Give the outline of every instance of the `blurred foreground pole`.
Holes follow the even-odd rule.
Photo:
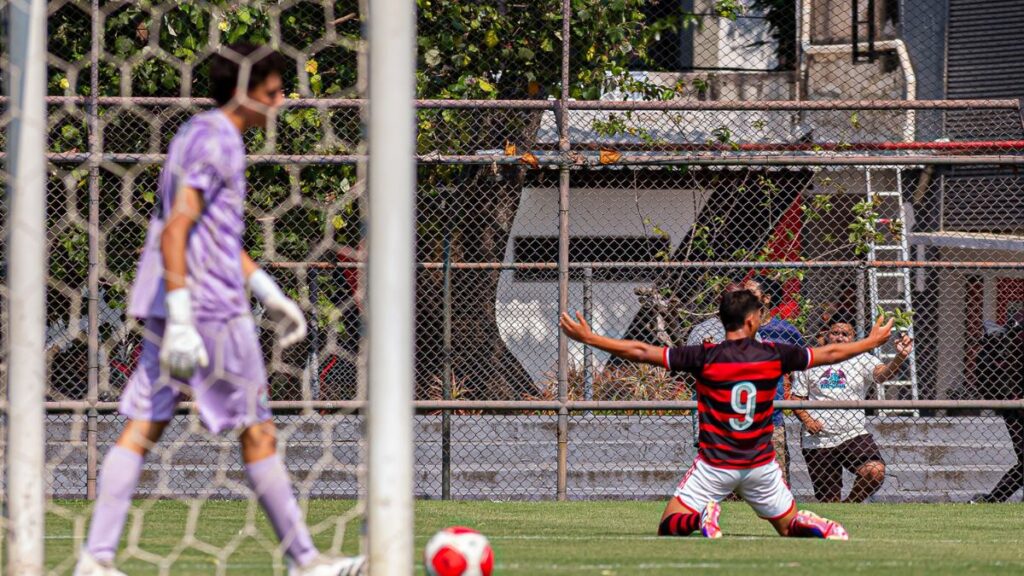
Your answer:
[[[371,576],[410,576],[413,572],[413,419],[415,271],[415,29],[416,7],[414,0],[371,0],[369,18],[369,155],[368,292],[369,383],[368,534],[370,570]]]
[[[11,121],[7,152],[9,219],[7,226],[9,236],[8,271],[9,305],[8,348],[8,438],[6,450],[9,523],[7,529],[9,555],[8,574],[14,576],[43,575],[44,497],[44,400],[46,381],[44,354],[46,271],[45,212],[47,168],[46,161],[46,3],[42,0],[22,0],[8,3],[9,15],[10,62],[7,70]]]

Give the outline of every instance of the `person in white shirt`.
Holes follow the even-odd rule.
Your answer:
[[[842,472],[844,468],[857,476],[846,502],[862,502],[878,490],[885,479],[885,462],[877,445],[866,427],[866,416],[862,410],[794,410],[795,414],[803,423],[802,449],[817,500],[824,502],[835,502],[840,500],[842,488]],[[795,374],[791,396],[798,400],[863,400],[873,384],[879,384],[893,377],[912,350],[912,340],[905,334],[896,344],[896,356],[888,363],[883,363],[874,355],[864,354],[831,366],[822,366]],[[853,325],[842,321],[832,322],[827,335],[828,344],[851,342],[855,335]]]

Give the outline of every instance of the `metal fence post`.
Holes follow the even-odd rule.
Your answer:
[[[567,500],[568,411],[565,405],[568,399],[568,345],[567,338],[559,329],[558,350],[558,400],[561,404],[557,419],[557,486],[556,495],[558,500]],[[562,164],[559,176],[559,235],[558,266],[559,314],[566,313],[568,309],[569,259],[569,186],[570,178],[568,165]],[[570,150],[568,126],[570,33],[571,0],[562,0],[562,40],[561,91],[557,114],[559,121],[559,149],[564,155]]]
[[[593,268],[589,266],[583,269],[583,309],[584,317],[589,325],[593,326],[593,297],[592,292],[593,272]],[[589,346],[584,346],[583,355],[583,390],[584,400],[588,401],[593,400],[593,349]]]
[[[92,43],[90,55],[90,92],[88,108],[89,184],[88,245],[88,334],[87,353],[88,357],[87,394],[88,401],[86,446],[87,454],[87,499],[95,499],[99,457],[98,450],[98,414],[94,406],[99,397],[99,274],[99,166],[102,149],[100,136],[98,98],[99,94],[99,61],[101,26],[99,0],[92,0],[91,10]]]
[[[307,271],[309,286],[309,300],[313,309],[313,318],[309,325],[309,348],[306,359],[309,390],[309,397],[314,400],[322,399],[322,389],[321,391],[319,352],[321,338],[316,311],[320,293],[319,280],[319,269],[312,268]]]
[[[874,323],[873,311],[867,311],[865,293],[867,289],[865,276],[867,272],[867,268],[863,267],[856,270],[856,291],[857,295],[856,304],[856,311],[857,317],[855,329],[859,338],[870,331],[870,326]]]
[[[562,407],[558,410],[557,427],[557,500],[567,500],[568,411],[565,405],[568,400],[568,340],[565,334],[559,330],[558,351],[558,400]],[[568,168],[564,167],[560,169],[559,200],[559,315],[568,311],[568,282],[569,278],[568,259],[568,205],[569,173]]]
[[[452,329],[451,322],[452,314],[451,291],[451,231],[447,230],[444,238],[443,255],[443,357],[442,394],[444,400],[451,400],[452,392]],[[447,500],[451,498],[451,425],[450,414],[449,410],[442,410],[442,442],[441,446],[442,472],[442,499]]]

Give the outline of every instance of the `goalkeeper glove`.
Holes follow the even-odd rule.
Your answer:
[[[279,343],[282,348],[287,348],[304,339],[307,333],[307,325],[305,317],[301,309],[297,303],[285,295],[270,275],[262,269],[258,269],[249,276],[248,283],[249,288],[266,309],[267,315],[276,325],[276,331]]]
[[[209,363],[206,349],[202,340],[194,325],[191,298],[187,289],[181,288],[167,292],[165,300],[168,316],[160,351],[160,361],[162,368],[168,371],[173,378],[185,380],[191,377],[197,364],[205,368]]]

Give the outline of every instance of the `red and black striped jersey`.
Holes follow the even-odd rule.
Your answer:
[[[772,442],[772,411],[778,380],[783,374],[808,369],[814,356],[811,349],[782,343],[762,342],[749,338],[741,340],[727,340],[717,345],[687,346],[664,349],[663,364],[670,370],[691,373],[696,379],[699,420],[699,454],[708,464],[725,468],[752,468],[766,464],[774,458]]]

